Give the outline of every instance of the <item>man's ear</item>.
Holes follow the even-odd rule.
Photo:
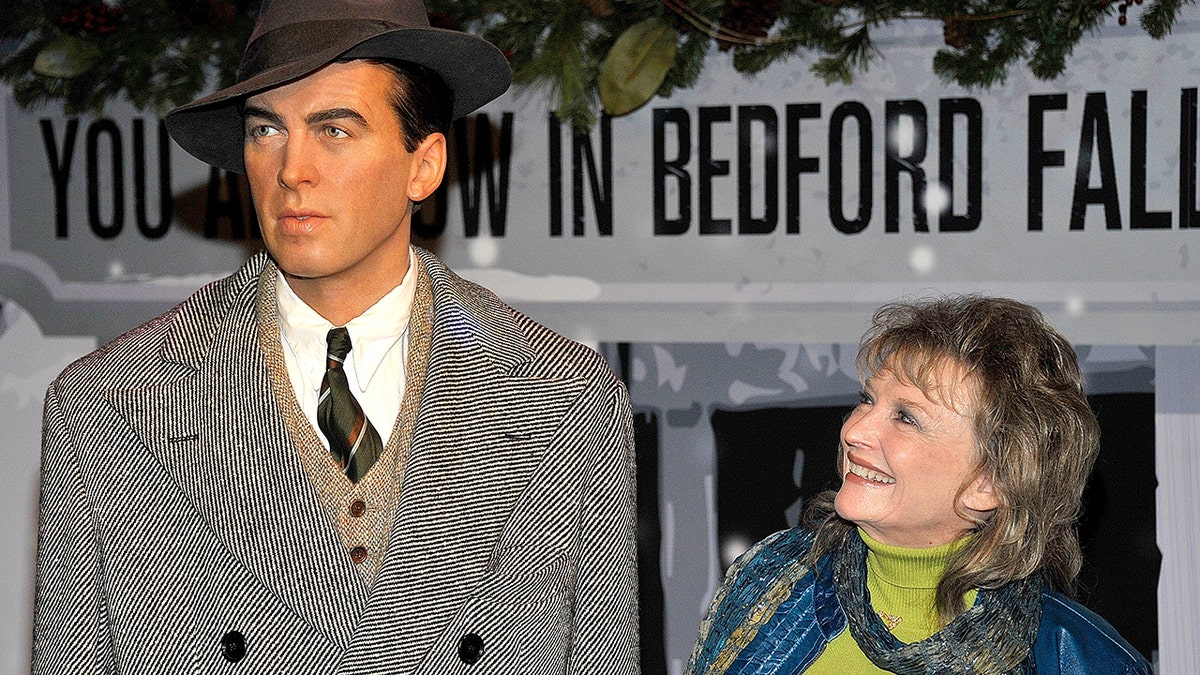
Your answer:
[[[981,474],[971,482],[961,496],[961,503],[965,508],[977,513],[989,513],[995,510],[1000,504],[1000,500],[992,481],[988,476]]]
[[[410,178],[408,183],[407,196],[411,201],[419,202],[431,196],[441,183],[447,164],[447,144],[445,136],[438,131],[426,137],[412,153],[412,163],[410,169]]]

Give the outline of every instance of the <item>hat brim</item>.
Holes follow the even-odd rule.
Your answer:
[[[504,93],[511,83],[512,75],[506,58],[494,45],[473,35],[445,29],[420,27],[389,30],[348,45],[344,39],[339,44],[264,70],[235,84],[172,110],[164,119],[169,133],[183,149],[206,163],[231,172],[245,173],[243,155],[244,133],[240,104],[247,97],[302,78],[339,59],[373,58],[406,61],[424,66],[438,74],[454,95],[452,119],[461,118]]]

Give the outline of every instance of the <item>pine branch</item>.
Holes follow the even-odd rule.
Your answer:
[[[874,47],[873,32],[891,22],[936,21],[942,24],[946,45],[933,56],[933,71],[940,79],[969,87],[994,87],[1023,63],[1037,79],[1061,75],[1075,46],[1114,15],[1119,0],[776,0],[758,4],[745,0],[427,0],[434,25],[468,30],[489,40],[508,55],[517,87],[544,89],[560,116],[580,128],[589,128],[597,117],[599,68],[613,44],[637,22],[650,17],[668,18],[680,35],[674,58],[656,94],[663,97],[696,84],[714,43],[732,50],[732,65],[740,72],[753,75],[797,55],[812,61],[810,71],[828,83],[850,82],[884,54]],[[0,79],[10,83],[20,106],[57,101],[70,113],[102,110],[107,101],[124,96],[137,107],[159,112],[194,98],[211,86],[213,72],[220,86],[231,84],[260,0],[24,0],[7,9],[0,36],[19,39],[22,46],[0,63]],[[35,74],[33,68],[38,54],[54,40],[67,35],[86,56],[77,58],[80,71],[65,79]],[[1141,28],[1155,40],[1167,36],[1184,8],[1197,0],[1150,0],[1140,17]],[[110,20],[115,7],[123,16],[105,32],[63,21],[71,11],[88,9]]]
[[[1143,28],[1152,38],[1161,39],[1169,34],[1178,15],[1184,4],[1193,4],[1195,0],[1154,0],[1141,15],[1140,22]]]

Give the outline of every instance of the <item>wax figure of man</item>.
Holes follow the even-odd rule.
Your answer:
[[[638,669],[631,418],[626,393],[596,353],[558,336],[451,272],[430,253],[409,246],[411,205],[433,194],[446,168],[445,126],[504,92],[512,75],[499,50],[472,35],[430,28],[421,0],[275,0],[264,5],[234,86],[174,110],[166,122],[179,145],[211,165],[247,173],[267,250],[170,311],[68,367],[49,389],[46,400],[33,673],[479,673],[635,673]]]

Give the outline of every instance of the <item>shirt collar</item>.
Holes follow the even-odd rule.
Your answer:
[[[368,309],[345,325],[350,335],[352,346],[350,354],[359,389],[365,392],[387,354],[406,332],[415,292],[415,255],[410,248],[408,269],[400,285],[394,288]],[[293,292],[281,270],[277,272],[277,305],[281,334],[286,347],[291,349],[302,372],[305,382],[315,390],[319,389],[325,367],[328,331],[335,326],[321,316]]]

